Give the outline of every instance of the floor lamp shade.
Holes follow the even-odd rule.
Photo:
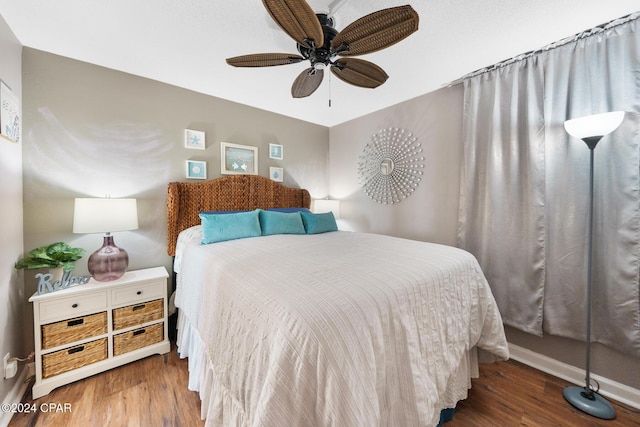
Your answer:
[[[570,135],[580,139],[597,137],[601,137],[609,134],[619,127],[624,117],[624,111],[616,111],[605,113],[581,117],[565,121],[564,125],[565,129]]]
[[[621,111],[607,113],[599,114],[568,120],[564,123],[565,129],[570,135],[583,140],[589,149],[590,153],[589,206],[589,218],[587,264],[586,305],[586,374],[584,387],[566,387],[563,391],[563,397],[576,408],[590,415],[603,419],[615,419],[615,411],[609,402],[592,389],[590,375],[590,353],[591,331],[592,279],[593,233],[594,191],[594,153],[597,143],[605,136],[617,129],[623,121],[625,112]]]
[[[109,281],[118,279],[125,273],[129,262],[129,257],[125,250],[115,245],[111,232],[134,230],[138,228],[137,203],[136,199],[86,198],[75,198],[73,229],[73,233],[106,233],[103,240],[103,245],[89,257],[88,268],[91,275],[96,281]]]

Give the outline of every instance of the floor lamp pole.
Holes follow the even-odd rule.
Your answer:
[[[575,407],[580,410],[593,416],[603,419],[614,419],[616,415],[614,410],[610,403],[591,388],[590,369],[591,325],[592,289],[592,265],[593,243],[594,191],[594,155],[595,147],[603,136],[583,137],[582,139],[587,145],[590,151],[589,203],[588,240],[586,297],[586,369],[585,387],[566,387],[563,392],[564,398]]]
[[[587,291],[586,296],[587,300],[586,315],[586,379],[586,393],[591,394],[595,393],[590,388],[590,374],[591,320],[592,298],[592,269],[593,247],[594,197],[594,157],[595,147],[601,138],[597,136],[595,141],[589,141],[585,140],[590,152],[590,166],[589,189],[589,222],[588,249],[587,272]]]
[[[614,111],[572,119],[564,122],[565,129],[571,136],[582,139],[587,145],[590,151],[590,166],[588,240],[587,275],[586,328],[586,370],[585,387],[566,387],[563,392],[564,398],[576,408],[593,416],[603,419],[612,419],[616,416],[613,406],[591,388],[590,367],[592,288],[593,225],[594,221],[594,149],[603,136],[609,134],[619,127],[624,118],[625,111]]]

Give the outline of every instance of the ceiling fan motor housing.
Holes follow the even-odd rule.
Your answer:
[[[316,14],[321,25],[324,38],[322,47],[317,47],[313,40],[309,40],[310,48],[297,42],[297,48],[300,53],[305,59],[309,59],[313,68],[316,69],[321,69],[331,64],[331,59],[336,56],[339,52],[331,51],[331,44],[332,41],[339,32],[333,27],[334,24],[333,19],[324,14]]]

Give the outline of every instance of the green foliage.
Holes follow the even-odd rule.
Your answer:
[[[36,248],[31,251],[23,258],[18,261],[15,265],[15,269],[28,269],[51,268],[62,267],[64,271],[72,271],[76,261],[84,255],[85,250],[81,248],[74,248],[63,242],[57,242],[50,245]]]

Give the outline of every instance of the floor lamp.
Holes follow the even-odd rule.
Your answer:
[[[619,127],[624,117],[624,111],[617,111],[608,113],[598,114],[569,120],[564,123],[565,129],[571,136],[581,139],[585,142],[590,151],[589,207],[589,223],[588,246],[586,312],[586,383],[584,388],[578,387],[568,387],[564,389],[563,396],[572,405],[583,412],[602,419],[612,419],[616,416],[615,411],[609,402],[592,389],[590,383],[590,352],[591,330],[591,306],[593,237],[594,177],[594,149],[602,137],[612,132]]]

